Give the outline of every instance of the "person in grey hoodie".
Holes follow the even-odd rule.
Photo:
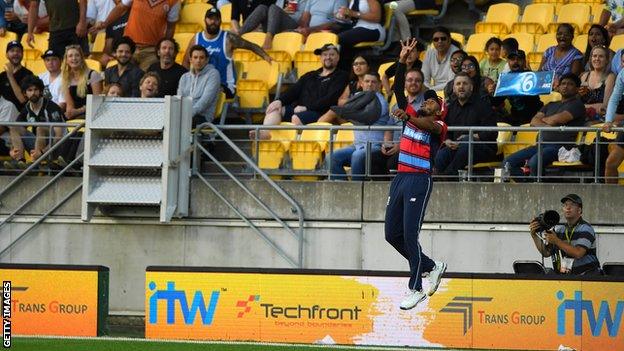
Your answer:
[[[213,66],[208,63],[208,54],[207,49],[199,45],[195,45],[190,50],[190,71],[181,76],[178,88],[177,95],[184,96],[190,96],[193,100],[193,127],[202,123],[212,121],[214,117],[218,95],[221,89],[219,72]]]

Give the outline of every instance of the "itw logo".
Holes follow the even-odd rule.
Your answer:
[[[198,312],[201,316],[201,320],[204,325],[211,325],[212,323],[217,304],[220,294],[218,290],[212,291],[208,303],[204,299],[203,292],[197,289],[194,293],[193,298],[190,308],[189,306],[185,290],[175,290],[175,282],[168,280],[166,290],[156,290],[156,284],[152,281],[148,286],[150,290],[154,292],[149,299],[149,324],[156,324],[158,316],[158,300],[166,300],[166,324],[175,324],[176,306],[179,305],[179,310],[183,317],[185,324],[192,325]]]
[[[565,319],[566,315],[566,311],[571,310],[574,314],[574,334],[578,336],[582,335],[583,325],[583,311],[587,315],[587,319],[589,323],[590,329],[593,336],[600,336],[602,331],[603,324],[605,324],[609,337],[615,337],[618,335],[624,311],[624,301],[618,301],[615,307],[614,316],[612,316],[610,307],[608,301],[601,301],[599,307],[597,317],[591,300],[583,300],[582,295],[582,291],[575,291],[573,300],[564,299],[564,294],[561,290],[556,293],[557,299],[562,300],[557,311],[557,318],[558,322],[557,331],[558,335],[564,335],[566,330]]]

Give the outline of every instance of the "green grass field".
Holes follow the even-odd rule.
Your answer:
[[[22,351],[133,351],[254,351],[258,350],[275,351],[290,350],[294,351],[331,350],[361,350],[372,351],[409,350],[405,348],[383,348],[361,347],[337,347],[317,345],[288,345],[240,343],[214,343],[192,342],[165,342],[145,341],[144,339],[110,338],[76,339],[13,337],[11,350]],[[410,351],[427,350],[433,349],[419,349],[409,348]]]

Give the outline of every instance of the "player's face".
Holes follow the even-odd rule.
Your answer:
[[[42,93],[40,89],[34,86],[31,86],[26,89],[25,94],[28,100],[32,103],[36,103],[41,99]]]
[[[117,47],[115,54],[115,56],[119,64],[124,65],[128,64],[129,63],[132,56],[131,49],[129,45],[125,44],[122,44]]]
[[[425,111],[427,116],[431,116],[435,115],[440,112],[440,106],[436,100],[430,98],[430,99],[425,100],[422,104],[420,109],[424,111]]]
[[[219,32],[221,23],[221,19],[217,16],[210,16],[205,18],[206,30],[206,32],[212,35],[216,35]]]

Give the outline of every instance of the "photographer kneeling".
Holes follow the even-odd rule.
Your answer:
[[[596,236],[593,227],[581,217],[582,213],[582,200],[577,194],[569,194],[561,199],[563,212],[567,223],[554,225],[552,229],[544,228],[543,222],[536,218],[529,225],[531,236],[539,252],[545,257],[551,257],[554,271],[562,274],[595,275],[601,274],[600,265],[596,253]]]

